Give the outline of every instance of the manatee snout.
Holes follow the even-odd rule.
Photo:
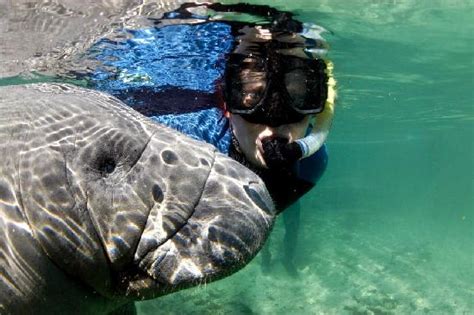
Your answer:
[[[130,285],[128,293],[147,297],[165,293],[181,288],[218,279],[230,274],[241,268],[253,258],[262,246],[272,227],[275,214],[273,203],[261,179],[252,172],[233,160],[217,152],[212,164],[208,177],[202,189],[202,193],[186,223],[182,226],[161,245],[150,250],[145,239],[138,246],[138,266],[157,282],[153,285],[141,279]],[[142,258],[140,251],[147,252]],[[155,287],[159,287],[158,293]]]

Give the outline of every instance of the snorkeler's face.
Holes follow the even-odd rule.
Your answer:
[[[277,137],[286,138],[290,142],[294,141],[304,136],[310,123],[310,116],[306,116],[298,122],[294,123],[281,125],[277,127],[271,127],[267,125],[250,123],[237,114],[230,114],[229,118],[233,132],[246,159],[255,166],[262,168],[267,168],[263,153],[262,140],[269,137]]]

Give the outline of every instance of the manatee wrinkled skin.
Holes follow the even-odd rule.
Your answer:
[[[64,84],[36,84],[0,87],[0,314],[49,313],[73,313],[106,314],[137,300],[152,298],[184,288],[221,278],[243,267],[260,249],[272,226],[274,217],[273,204],[262,181],[253,173],[236,162],[217,152],[212,146],[193,140],[172,130],[154,123],[109,95]]]

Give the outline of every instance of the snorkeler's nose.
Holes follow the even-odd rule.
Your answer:
[[[290,128],[286,125],[279,125],[281,126],[273,127],[266,127],[265,132],[261,133],[262,137],[260,138],[271,137],[275,137],[286,138],[290,141],[292,141],[292,136]]]

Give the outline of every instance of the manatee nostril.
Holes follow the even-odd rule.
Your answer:
[[[115,160],[109,157],[106,157],[99,161],[98,170],[102,175],[106,175],[111,173],[115,170],[116,166]]]
[[[177,160],[178,162],[178,158],[177,156],[173,151],[169,150],[164,150],[161,154],[161,156],[163,160],[166,164],[176,164]]]
[[[162,202],[164,198],[164,194],[162,190],[159,186],[160,185],[155,184],[152,188],[152,195],[155,202],[160,203]]]
[[[201,164],[205,166],[209,166],[209,162],[203,158],[200,159]]]
[[[247,185],[243,186],[245,191],[250,199],[259,207],[267,213],[272,214],[274,213],[274,207],[272,206],[272,202],[268,195],[263,192],[263,190],[259,191],[254,188],[254,186],[259,187],[260,183],[252,181]]]

